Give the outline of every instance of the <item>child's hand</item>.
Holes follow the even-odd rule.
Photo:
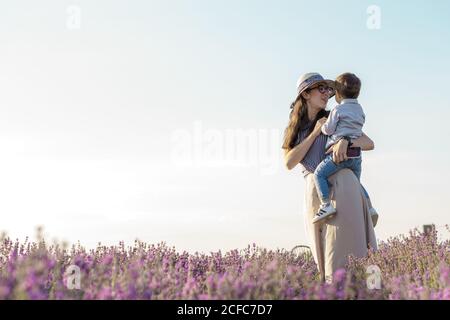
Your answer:
[[[327,119],[328,118],[324,117],[322,118],[317,121],[313,131],[316,135],[319,135],[321,132],[321,128],[323,125],[327,120]]]

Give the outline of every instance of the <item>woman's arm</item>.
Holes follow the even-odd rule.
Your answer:
[[[335,163],[339,163],[348,159],[347,156],[347,151],[348,143],[346,139],[341,139],[335,144],[327,150],[326,154],[333,152],[333,160]],[[352,141],[352,147],[359,147],[365,151],[374,150],[374,143],[364,132],[362,136]]]
[[[309,150],[315,139],[317,138],[318,134],[313,131],[313,132],[299,144],[290,150],[285,150],[285,163],[288,170],[292,170],[305,156]]]
[[[317,121],[313,131],[299,144],[290,150],[285,150],[285,163],[288,170],[293,169],[305,156],[309,150],[314,141],[321,133],[321,128],[327,119],[325,117]]]
[[[363,132],[362,136],[354,140],[352,140],[352,147],[360,147],[362,150],[367,151],[373,150],[375,146],[374,147],[374,142],[366,135]]]

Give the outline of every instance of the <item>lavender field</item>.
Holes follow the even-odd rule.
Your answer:
[[[252,245],[244,249],[206,254],[179,252],[163,243],[151,245],[138,241],[132,246],[126,247],[122,242],[117,246],[98,246],[94,249],[88,250],[79,245],[68,248],[62,244],[47,244],[42,238],[32,242],[25,240],[22,244],[3,235],[0,245],[0,299],[435,299],[450,300],[450,240],[440,241],[436,232],[426,235],[414,230],[408,236],[392,238],[379,244],[379,250],[362,259],[350,258],[347,268],[336,271],[332,281],[321,283],[314,261],[308,252],[299,254],[284,250],[269,250]],[[377,266],[380,271],[381,285],[376,288],[368,286],[368,266]]]

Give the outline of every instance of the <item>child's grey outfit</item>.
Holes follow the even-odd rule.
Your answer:
[[[322,133],[329,136],[326,146],[327,149],[346,136],[352,139],[356,139],[362,136],[362,130],[365,120],[365,115],[363,109],[356,99],[345,99],[331,111],[327,120],[321,129]],[[328,178],[342,168],[348,168],[352,170],[359,180],[361,175],[361,166],[362,160],[361,156],[344,161],[337,164],[332,160],[332,154],[330,154],[316,167],[314,174],[314,179],[319,198],[323,204],[329,203],[330,199],[328,183]],[[362,187],[367,198],[369,198],[367,191]]]

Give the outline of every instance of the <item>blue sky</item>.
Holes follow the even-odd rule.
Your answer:
[[[450,70],[449,1],[320,1],[191,1],[47,1],[10,1],[0,4],[0,143],[0,178],[2,229],[19,238],[33,234],[35,225],[44,225],[48,236],[93,246],[99,241],[105,243],[132,242],[136,237],[149,242],[166,241],[181,249],[198,250],[231,249],[255,242],[263,246],[289,248],[306,241],[302,217],[304,181],[299,170],[287,171],[282,164],[281,135],[287,123],[290,102],[294,98],[296,79],[304,72],[317,71],[330,79],[347,70],[356,73],[364,82],[360,99],[367,116],[365,131],[375,142],[376,150],[364,154],[362,180],[381,215],[376,231],[378,238],[384,239],[433,222],[440,226],[448,223],[450,213],[445,203],[450,160],[447,123],[450,113],[450,100],[446,87]],[[259,149],[249,152],[257,155],[254,163],[234,164],[227,161],[205,162],[174,157],[180,149],[196,151],[196,123],[201,125],[201,151],[210,148],[218,136],[224,144],[236,145],[225,133],[242,130],[257,136]],[[367,29],[367,7],[377,5],[381,11],[381,30]],[[80,28],[74,30],[67,27],[70,5],[81,9]],[[264,164],[272,166],[270,171],[263,170]]]

